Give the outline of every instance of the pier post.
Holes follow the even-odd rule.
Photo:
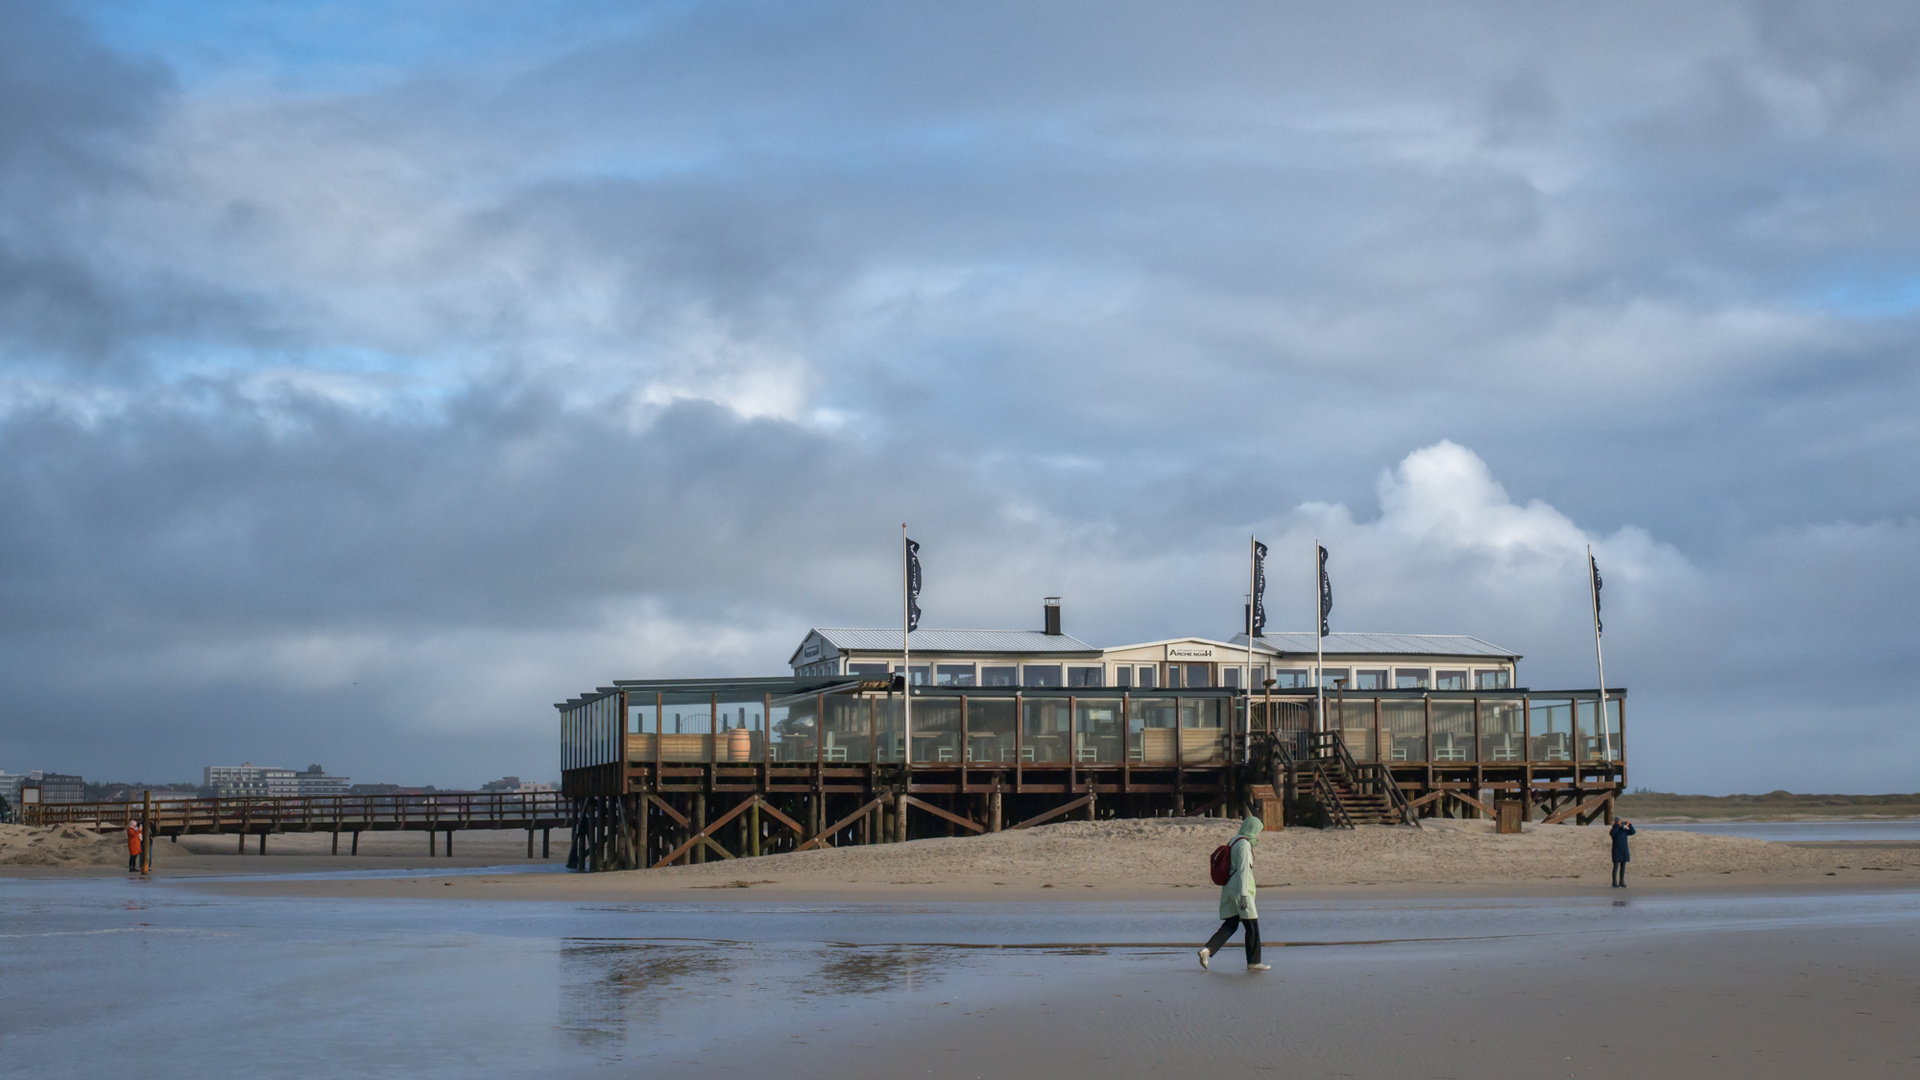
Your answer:
[[[330,854],[334,856],[338,856],[338,848],[339,832],[336,828],[331,835],[331,850]]]
[[[446,841],[445,845],[446,851],[446,857],[450,858],[453,857],[453,841],[454,831],[450,829],[446,833]]]
[[[431,829],[428,830],[429,844],[429,858],[437,856],[437,830]]]
[[[706,797],[703,791],[693,796],[694,810],[692,833],[699,833],[705,829],[707,820],[706,809]],[[691,861],[695,863],[705,863],[707,853],[704,844],[698,844],[690,853]]]
[[[245,843],[246,833],[243,831],[238,834],[238,854],[244,855],[245,851]]]
[[[750,856],[756,857],[761,854],[761,821],[760,806],[756,797],[756,801],[747,812],[748,824],[748,838],[747,851]]]
[[[528,828],[526,838],[526,858],[531,861],[534,857],[535,835],[535,829]]]
[[[990,832],[1000,832],[1002,827],[1002,792],[997,784],[988,796],[988,828]]]
[[[542,830],[541,851],[541,858],[544,860],[550,858],[550,835],[551,831],[550,827]]]
[[[266,847],[267,833],[263,831],[259,834],[258,847],[258,854],[264,856]]]
[[[350,854],[357,856],[357,850],[360,834],[360,830],[355,829],[352,833],[351,850]]]
[[[650,867],[653,860],[651,854],[649,829],[651,809],[644,791],[636,797],[637,817],[636,823],[638,859],[637,868],[644,869]]]

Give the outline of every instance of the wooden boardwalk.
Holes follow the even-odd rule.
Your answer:
[[[257,836],[262,853],[269,833],[330,833],[333,838],[332,852],[339,855],[341,834],[350,836],[350,854],[356,854],[360,833],[407,831],[428,833],[429,854],[437,854],[439,833],[446,834],[446,853],[451,857],[453,832],[469,830],[526,830],[528,858],[533,858],[535,833],[541,835],[541,858],[548,857],[551,829],[569,827],[574,810],[572,803],[559,791],[326,796],[286,798],[244,797],[154,801],[31,804],[22,808],[22,822],[32,825],[77,825],[102,831],[125,829],[130,820],[144,820],[150,836],[235,835],[243,852],[247,835]]]

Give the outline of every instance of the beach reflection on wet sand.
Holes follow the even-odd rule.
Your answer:
[[[207,1076],[210,1060],[246,1061],[257,1076],[625,1075],[883,1076],[1253,1074],[1385,1076],[1474,1075],[1807,1076],[1843,1065],[1852,1076],[1912,1075],[1920,1060],[1911,1032],[1920,1018],[1920,895],[1903,891],[1533,899],[1331,901],[1262,905],[1273,973],[1246,974],[1235,945],[1202,974],[1191,949],[1211,926],[1211,903],[785,905],[724,902],[679,905],[281,899],[223,896],[155,882],[0,879],[7,980],[0,980],[0,1052],[20,1075],[79,1077],[137,1064],[142,1076]]]

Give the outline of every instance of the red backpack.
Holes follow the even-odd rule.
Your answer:
[[[1231,858],[1231,842],[1247,839],[1236,836],[1233,841],[1215,848],[1210,858],[1210,876],[1213,884],[1220,886],[1226,885],[1232,875]]]

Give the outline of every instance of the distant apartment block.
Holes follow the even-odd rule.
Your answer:
[[[351,778],[328,775],[322,766],[315,764],[303,771],[245,763],[240,766],[207,766],[204,770],[204,784],[216,797],[273,797],[277,798],[330,796],[348,794]]]
[[[9,800],[10,805],[19,805],[21,788],[29,787],[39,788],[39,801],[46,803],[74,803],[86,801],[84,780],[80,775],[57,774],[35,770],[20,778],[20,783],[12,789],[13,793]]]

